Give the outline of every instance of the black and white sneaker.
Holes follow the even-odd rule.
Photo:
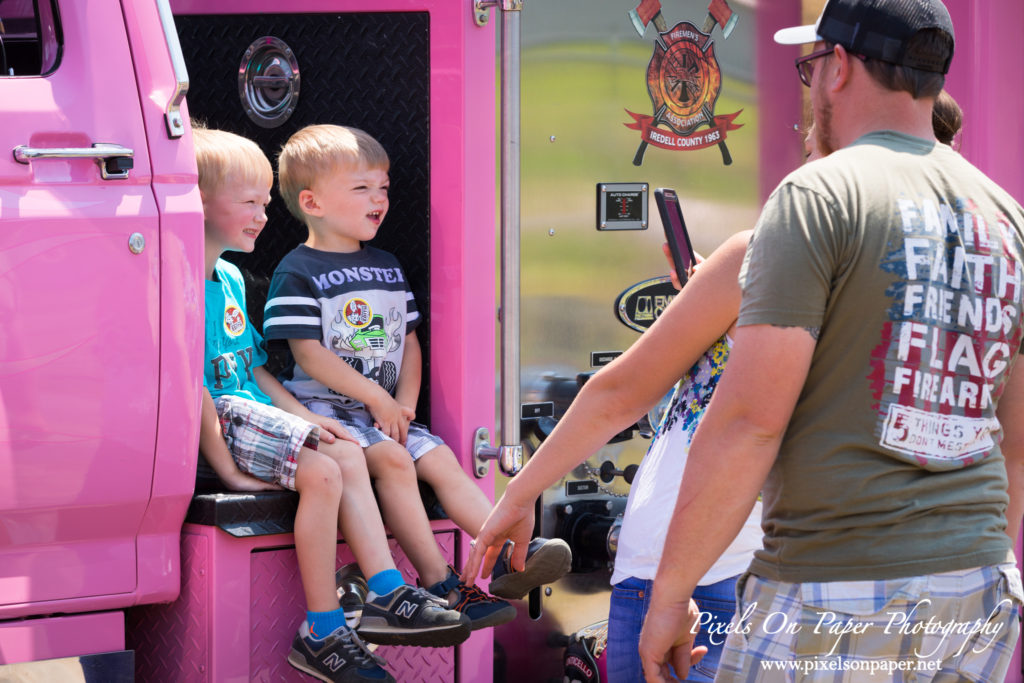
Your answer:
[[[446,603],[420,588],[404,585],[384,596],[377,596],[371,592],[363,606],[358,632],[367,642],[385,645],[408,645],[432,647],[446,647],[456,645],[467,639],[470,633],[469,618],[460,612],[449,609]]]
[[[384,660],[370,652],[354,631],[346,626],[340,627],[321,641],[312,640],[308,624],[304,619],[293,642],[288,661],[291,666],[322,681],[330,683],[395,683],[395,679],[383,668]]]
[[[512,543],[507,541],[500,554],[492,572],[488,590],[492,595],[507,599],[520,599],[535,587],[553,582],[565,575],[570,570],[572,562],[572,553],[567,543],[561,539],[548,539],[537,537],[530,541],[524,571],[519,572],[512,569],[511,564]]]

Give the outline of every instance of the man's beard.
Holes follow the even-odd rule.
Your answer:
[[[817,141],[820,151],[823,156],[827,156],[837,150],[837,148],[834,138],[834,132],[832,126],[832,104],[823,98],[816,108],[815,125],[817,137]]]

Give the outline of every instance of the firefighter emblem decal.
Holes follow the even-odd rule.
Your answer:
[[[223,321],[225,332],[232,337],[238,337],[245,331],[246,325],[245,316],[240,307],[233,302],[229,302],[225,307]]]
[[[714,110],[722,84],[722,76],[715,54],[715,48],[712,36],[715,26],[722,26],[725,39],[731,34],[737,19],[725,0],[713,0],[702,28],[688,22],[681,22],[669,28],[662,14],[660,0],[644,0],[628,14],[641,37],[650,23],[655,24],[656,34],[653,54],[647,69],[647,85],[654,112],[653,117],[625,110],[634,120],[624,125],[641,133],[641,141],[633,161],[634,165],[641,166],[648,145],[675,151],[702,149],[717,144],[721,152],[724,165],[733,163],[726,142],[727,132],[742,127],[734,121],[742,111],[715,117]]]
[[[369,325],[372,315],[372,310],[369,303],[364,299],[356,297],[347,301],[344,306],[342,313],[345,322],[350,326],[357,329],[361,329]]]

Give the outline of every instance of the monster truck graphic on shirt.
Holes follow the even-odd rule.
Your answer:
[[[401,348],[404,325],[401,314],[393,307],[389,309],[386,315],[374,314],[370,305],[365,299],[353,298],[338,312],[331,324],[330,346],[339,356],[360,373],[376,382],[393,395],[397,382],[398,369],[395,363],[385,360],[387,354]]]

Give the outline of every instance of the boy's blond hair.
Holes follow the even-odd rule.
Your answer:
[[[257,144],[247,138],[226,131],[201,127],[193,127],[194,143],[198,169],[198,182],[200,190],[208,193],[219,189],[230,178],[241,178],[245,181],[253,184],[264,183],[269,187],[273,181],[273,171],[271,163]]]
[[[299,205],[298,196],[304,190],[310,189],[316,179],[331,172],[340,167],[389,170],[390,162],[387,153],[378,141],[366,132],[356,128],[325,124],[308,126],[293,134],[282,148],[278,156],[278,171],[280,192],[289,211],[299,220],[305,223],[306,218]]]

